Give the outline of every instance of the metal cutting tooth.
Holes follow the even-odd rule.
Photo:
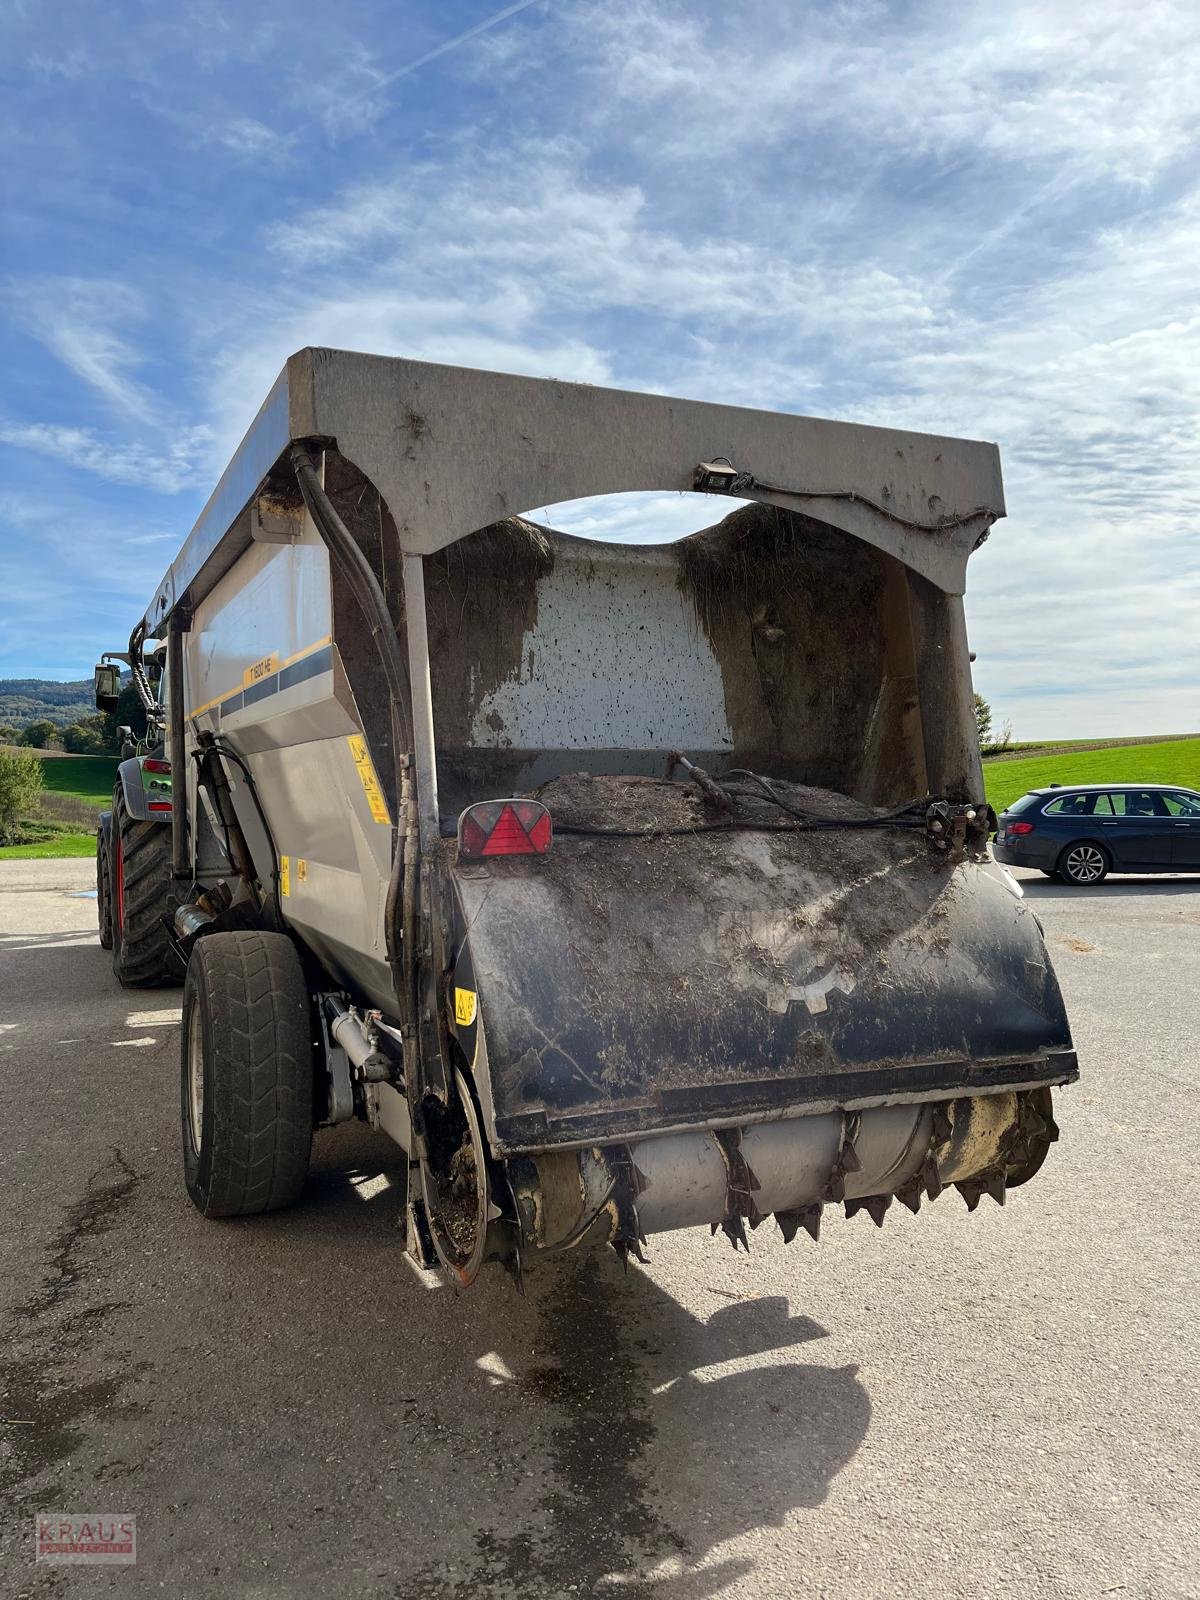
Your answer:
[[[793,1240],[800,1227],[800,1215],[795,1212],[776,1212],[775,1218],[779,1227],[785,1244],[790,1244]]]
[[[609,1241],[619,1258],[626,1273],[628,1269],[628,1260],[631,1253],[641,1264],[647,1264],[647,1260],[636,1237],[622,1234]]]
[[[919,1213],[924,1193],[924,1175],[923,1172],[914,1175],[895,1192],[895,1198],[915,1215]]]
[[[1002,1171],[988,1175],[984,1182],[984,1190],[999,1206],[1004,1206],[1006,1197],[1006,1175]]]
[[[845,1201],[845,1211],[848,1218],[854,1216],[860,1211],[866,1211],[877,1227],[882,1228],[886,1214],[892,1203],[892,1195],[876,1195],[849,1200]]]
[[[819,1241],[821,1218],[823,1207],[820,1203],[814,1203],[796,1210],[776,1212],[775,1217],[781,1231],[784,1242],[790,1244],[801,1226],[807,1231],[814,1241]]]
[[[943,1191],[944,1186],[936,1160],[931,1154],[927,1159],[922,1172],[922,1177],[926,1194],[931,1201],[937,1199]]]
[[[751,1251],[742,1216],[736,1216],[724,1220],[720,1225],[735,1251],[741,1246],[747,1253]]]
[[[978,1207],[983,1191],[983,1186],[978,1179],[968,1179],[956,1183],[955,1186],[964,1199],[967,1206],[968,1212],[972,1212]]]

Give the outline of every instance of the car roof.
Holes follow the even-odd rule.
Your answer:
[[[1141,792],[1150,791],[1196,793],[1200,792],[1185,784],[1168,784],[1147,782],[1055,784],[1026,791],[1030,794],[1039,795],[1091,792],[1101,792],[1105,793],[1134,791]]]

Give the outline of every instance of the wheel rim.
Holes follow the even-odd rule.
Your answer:
[[[119,837],[116,842],[115,859],[115,922],[118,929],[123,933],[124,925],[124,875],[123,850]]]
[[[485,1258],[489,1223],[499,1213],[489,1202],[489,1179],[485,1142],[469,1089],[463,1074],[455,1069],[455,1086],[465,1119],[465,1149],[469,1149],[476,1178],[473,1200],[466,1208],[468,1215],[462,1219],[467,1225],[458,1238],[447,1226],[444,1211],[447,1195],[439,1186],[428,1162],[423,1160],[420,1169],[426,1213],[437,1253],[443,1264],[464,1288],[473,1283]]]
[[[1072,848],[1067,857],[1067,869],[1069,874],[1078,881],[1084,883],[1094,882],[1103,875],[1105,864],[1103,855],[1097,847],[1089,845],[1080,845]]]
[[[193,1005],[189,1014],[187,1048],[187,1088],[188,1130],[193,1150],[198,1156],[201,1146],[204,1098],[204,1066],[202,1032],[198,1005]]]

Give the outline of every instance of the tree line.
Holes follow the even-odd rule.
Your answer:
[[[146,723],[145,713],[132,683],[127,683],[121,690],[117,708],[113,713],[94,713],[81,716],[64,726],[48,718],[36,719],[19,728],[0,723],[0,743],[33,749],[92,755],[117,755],[120,751],[119,726],[130,726],[135,737],[144,736]]]

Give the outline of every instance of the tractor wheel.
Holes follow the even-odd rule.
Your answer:
[[[126,807],[121,783],[115,787],[108,848],[113,970],[120,982],[127,987],[155,987],[180,983],[184,974],[161,918],[173,912],[176,904],[171,875],[171,840],[169,827],[160,822],[140,821],[131,818]]]
[[[103,949],[111,951],[113,944],[112,907],[110,893],[111,870],[109,856],[109,830],[102,822],[97,832],[96,870],[97,890],[97,910],[99,941]]]
[[[313,1124],[314,1043],[308,991],[295,946],[282,934],[239,931],[205,935],[195,943],[188,963],[182,1018],[181,1107],[185,1181],[191,1200],[206,1218],[244,1216],[281,1209],[298,1199],[307,1175]]]

